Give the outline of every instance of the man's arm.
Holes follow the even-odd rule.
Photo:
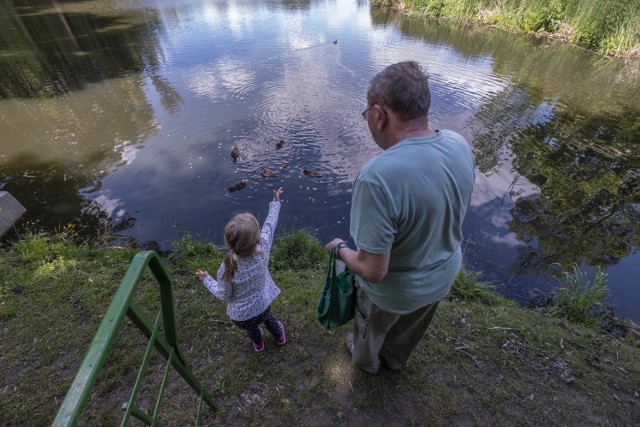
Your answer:
[[[390,257],[390,253],[378,254],[374,254],[361,250],[356,251],[343,245],[338,251],[338,257],[343,260],[350,270],[364,279],[373,283],[378,283],[382,281],[386,275],[388,271]],[[329,253],[333,246],[343,242],[341,239],[335,239],[325,246]]]

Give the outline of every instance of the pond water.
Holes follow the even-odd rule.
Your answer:
[[[618,313],[640,321],[640,254],[640,71],[637,65],[611,60],[552,40],[407,18],[389,11],[372,10],[366,0],[290,1],[260,0],[191,1],[107,0],[58,2],[43,0],[3,2],[0,8],[0,189],[12,193],[46,229],[72,223],[93,236],[107,225],[123,235],[168,249],[181,231],[220,245],[222,228],[232,214],[247,210],[264,219],[273,188],[285,187],[279,231],[309,227],[322,242],[337,236],[347,238],[351,185],[359,168],[379,152],[360,114],[366,107],[365,94],[370,77],[391,63],[408,59],[417,60],[429,70],[433,98],[431,126],[459,131],[473,145],[478,169],[472,207],[465,224],[464,263],[469,269],[483,272],[483,278],[500,284],[498,291],[523,302],[534,287],[545,291],[558,282],[553,275],[577,262],[588,275],[599,265],[608,273],[611,299]],[[262,178],[263,167],[274,171],[278,177]],[[233,162],[231,148],[239,147],[240,157]],[[228,189],[241,181],[247,186],[234,192]],[[318,172],[320,177],[307,176],[303,170]]]

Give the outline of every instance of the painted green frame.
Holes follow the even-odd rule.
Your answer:
[[[160,425],[157,419],[161,402],[171,365],[180,374],[199,396],[196,423],[196,427],[199,423],[203,400],[213,411],[218,408],[211,397],[193,375],[179,349],[178,336],[175,314],[175,302],[170,278],[158,254],[153,251],[142,251],[135,255],[93,339],[82,363],[53,422],[53,426],[75,426],[86,404],[110,349],[117,335],[126,314],[149,340],[129,402],[123,405],[124,413],[121,426],[125,426],[131,415],[149,425]],[[153,416],[134,406],[153,346],[168,360]],[[160,287],[161,308],[154,324],[133,300],[133,296],[147,267],[151,270]],[[164,328],[164,336],[160,333],[159,328],[162,323]]]

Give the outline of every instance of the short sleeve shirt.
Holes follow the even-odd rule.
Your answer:
[[[380,283],[371,283],[361,278],[357,280],[373,302],[382,309],[399,314],[405,314],[442,299],[448,292],[461,266],[462,223],[470,204],[474,180],[474,164],[471,150],[465,139],[455,132],[443,130],[432,136],[407,139],[386,150],[367,163],[357,176],[353,191],[350,224],[350,233],[358,249],[374,254],[390,253],[389,272]]]

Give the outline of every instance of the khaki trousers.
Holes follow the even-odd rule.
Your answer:
[[[400,315],[384,311],[375,305],[360,287],[356,285],[357,293],[357,301],[354,316],[353,330],[354,344],[352,355],[353,365],[369,373],[377,373],[382,359],[387,367],[392,370],[398,370],[405,366],[409,357],[424,335],[435,314],[439,301],[421,308],[411,313]]]

